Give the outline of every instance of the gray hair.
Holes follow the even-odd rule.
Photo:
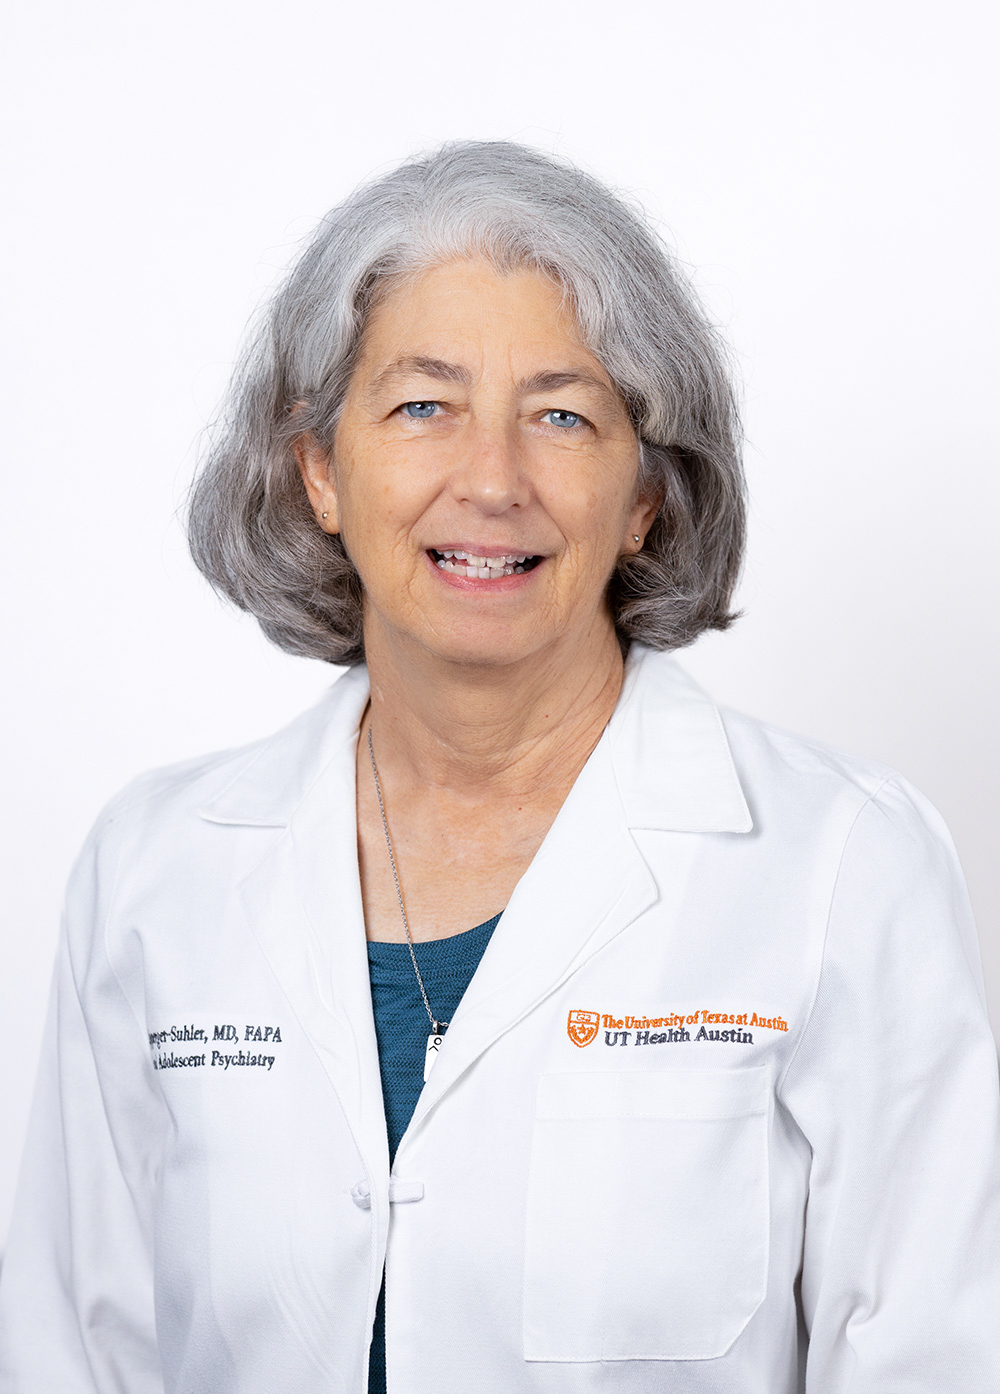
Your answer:
[[[737,404],[726,351],[682,273],[640,213],[578,167],[522,145],[503,141],[453,141],[364,185],[329,213],[261,316],[234,374],[217,431],[189,503],[189,538],[194,561],[219,591],[256,617],[267,637],[293,653],[351,665],[364,660],[361,581],[340,537],[322,532],[310,507],[293,452],[293,441],[308,432],[330,450],[368,315],[387,289],[431,266],[470,255],[486,256],[500,272],[526,267],[552,276],[573,309],[583,338],[621,393],[640,440],[640,489],[663,500],[640,553],[620,559],[609,583],[609,602],[622,647],[634,638],[661,650],[687,645],[706,629],[725,629],[736,616],[728,610],[745,543],[745,503]]]

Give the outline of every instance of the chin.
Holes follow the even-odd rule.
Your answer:
[[[541,626],[535,629],[518,626],[516,630],[503,629],[499,631],[493,626],[456,626],[449,631],[437,630],[420,641],[428,653],[441,661],[474,668],[495,668],[530,661],[551,646],[554,636]]]

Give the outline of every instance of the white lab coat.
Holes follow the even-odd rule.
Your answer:
[[[952,842],[935,810],[894,772],[718,710],[671,658],[634,646],[619,707],[510,903],[458,1010],[389,1173],[356,855],[354,752],[368,685],[363,667],[338,680],[320,704],[270,740],[139,778],[104,811],[73,873],[19,1204],[0,1291],[0,1388],[8,1394],[360,1394],[366,1388],[367,1346],[385,1259],[389,1394],[604,1392],[639,1394],[995,1394],[1000,1386],[997,1057],[987,1022],[975,932]]]

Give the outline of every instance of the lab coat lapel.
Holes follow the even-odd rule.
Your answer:
[[[411,1125],[413,1129],[478,1056],[650,906],[657,898],[657,886],[629,831],[616,785],[608,742],[602,739],[575,783],[534,860],[516,888],[481,963],[447,1031],[440,1056],[422,1092]]]
[[[368,696],[367,673],[359,668],[338,681],[324,703],[285,731],[258,757],[251,774],[201,812],[215,821],[236,822],[285,816],[285,831],[238,888],[245,917],[293,1012],[319,1056],[370,1173],[388,1170],[387,1147],[372,1009],[356,843],[355,758],[358,725]],[[269,810],[266,793],[269,785],[273,797]]]

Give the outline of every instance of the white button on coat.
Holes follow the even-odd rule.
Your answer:
[[[364,1394],[371,1323],[386,1263],[388,1389],[399,1394],[577,1394],[721,1394],[996,1394],[1000,1355],[1000,1099],[974,928],[952,842],[934,809],[894,772],[718,710],[671,658],[634,646],[619,707],[507,909],[449,1029],[390,1174],[357,868],[353,763],[368,674],[355,668],[317,706],[269,741],[140,777],[104,810],[73,872],[22,1184],[0,1288],[0,1388],[7,1394],[275,1394]]]
[[[414,1202],[423,1199],[424,1189],[422,1182],[402,1181],[390,1177],[388,1188],[388,1199],[390,1204]],[[367,1181],[361,1181],[351,1189],[351,1197],[361,1209],[371,1209],[371,1187]]]

